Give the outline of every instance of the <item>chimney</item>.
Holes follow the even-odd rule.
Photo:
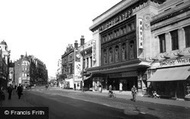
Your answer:
[[[85,39],[83,35],[82,35],[80,39],[81,45],[81,46],[84,45],[85,41]]]
[[[25,57],[23,56],[25,55],[21,55],[21,58]]]
[[[74,45],[74,46],[77,51],[78,49],[78,43],[76,39]]]

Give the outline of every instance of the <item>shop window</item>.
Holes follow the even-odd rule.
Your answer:
[[[162,53],[166,52],[166,47],[165,34],[160,35],[157,37],[159,37],[160,47],[160,53]]]
[[[184,28],[185,32],[185,37],[186,47],[190,47],[190,26],[188,26]]]
[[[177,50],[179,47],[178,41],[179,43],[178,38],[178,30],[173,30],[175,31],[171,31],[171,38],[172,42],[171,40],[172,44],[172,50]]]

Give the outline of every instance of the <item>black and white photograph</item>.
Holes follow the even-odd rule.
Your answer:
[[[190,15],[190,0],[70,0],[0,0],[0,119],[190,119]]]

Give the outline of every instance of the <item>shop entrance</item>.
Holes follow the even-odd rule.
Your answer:
[[[122,90],[125,91],[131,91],[132,86],[135,85],[137,88],[137,79],[139,78],[135,77],[128,77],[122,78],[124,77],[120,78],[109,78],[108,81],[108,86],[111,85],[112,85],[114,91],[115,90],[119,90],[120,88],[120,86],[122,86]],[[122,83],[122,85],[119,84]]]

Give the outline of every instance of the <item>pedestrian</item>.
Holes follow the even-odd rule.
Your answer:
[[[17,88],[18,99],[22,98],[21,97],[22,94],[23,96],[23,88],[21,84],[19,84],[19,86]]]
[[[131,87],[132,97],[133,97],[132,100],[133,101],[135,102],[136,100],[136,96],[137,90],[134,84],[132,88]]]
[[[8,100],[12,100],[11,99],[13,88],[11,84],[9,84],[9,86],[7,88],[8,96]]]
[[[2,107],[2,101],[5,100],[5,95],[3,89],[3,87],[0,87],[0,107]]]
[[[45,87],[46,87],[46,91],[48,89],[49,85],[47,83]]]

